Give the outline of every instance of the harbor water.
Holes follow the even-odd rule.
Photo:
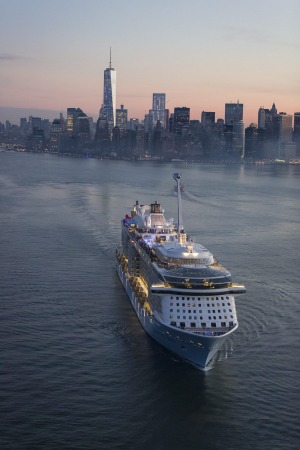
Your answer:
[[[300,360],[299,356],[300,330],[299,274],[300,260],[300,167],[280,165],[199,164],[115,161],[74,158],[37,154],[2,152],[0,156],[0,341],[0,450],[71,449],[146,449],[166,450],[193,449],[298,449],[300,445]],[[145,334],[132,308],[115,270],[115,248],[120,243],[121,220],[137,200],[144,204],[158,201],[164,208],[166,217],[177,217],[173,172],[181,172],[183,181],[183,219],[186,232],[208,248],[232,274],[234,281],[245,284],[247,293],[236,298],[239,328],[229,339],[222,353],[222,361],[211,371],[203,373],[170,354]]]

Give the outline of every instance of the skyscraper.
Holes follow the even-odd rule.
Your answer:
[[[123,106],[122,104],[120,109],[116,109],[116,126],[119,128],[121,135],[124,135],[126,131],[127,125],[128,116],[128,112],[127,109],[124,109],[124,104]]]
[[[164,93],[153,93],[152,109],[150,111],[149,109],[148,131],[154,131],[157,123],[159,121],[163,128],[166,128],[166,115],[165,104],[166,94]]]
[[[190,108],[184,107],[175,107],[174,109],[173,124],[173,130],[175,135],[180,136],[186,134],[189,128],[190,118]]]
[[[105,69],[104,74],[104,82],[103,101],[102,108],[101,106],[99,117],[104,118],[108,121],[109,132],[112,133],[112,129],[113,129],[116,123],[116,72],[111,66],[111,50],[110,52],[110,58],[109,67]]]
[[[238,102],[236,103],[226,103],[225,106],[225,125],[232,125],[233,127],[234,122],[238,122],[242,120],[243,120],[243,105]]]

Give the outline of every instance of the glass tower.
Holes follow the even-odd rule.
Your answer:
[[[104,83],[103,100],[103,104],[100,110],[100,118],[106,118],[108,125],[110,133],[116,124],[116,71],[112,68],[111,63],[111,50],[110,53],[110,58],[109,67],[105,69],[104,74]]]

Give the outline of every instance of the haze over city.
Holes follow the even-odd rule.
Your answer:
[[[177,106],[190,107],[192,119],[199,119],[203,110],[216,112],[216,117],[224,117],[224,103],[238,100],[244,104],[244,119],[246,125],[252,122],[257,123],[257,113],[260,106],[270,108],[274,101],[279,110],[292,114],[300,109],[300,89],[299,85],[300,67],[300,30],[299,26],[300,4],[297,0],[267,0],[262,3],[256,0],[250,3],[234,0],[210,3],[200,0],[149,2],[132,0],[128,3],[120,1],[110,2],[91,0],[83,2],[77,0],[63,2],[55,0],[48,2],[11,0],[10,2],[1,2],[0,55],[1,68],[0,83],[0,121],[9,120],[17,124],[19,118],[32,110],[40,110],[41,115],[52,119],[69,107],[80,107],[87,113],[97,118],[103,99],[103,70],[109,65],[109,48],[112,47],[112,65],[117,71],[117,107],[124,103],[130,117],[142,119],[151,106],[152,92],[166,92],[166,107],[172,110]]]

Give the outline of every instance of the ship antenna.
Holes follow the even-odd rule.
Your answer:
[[[181,191],[181,185],[180,181],[181,177],[181,174],[177,173],[174,173],[173,177],[177,184],[177,189],[178,209],[178,239],[180,243],[182,241],[181,237],[183,237],[184,233],[184,229],[182,215],[182,210]]]

